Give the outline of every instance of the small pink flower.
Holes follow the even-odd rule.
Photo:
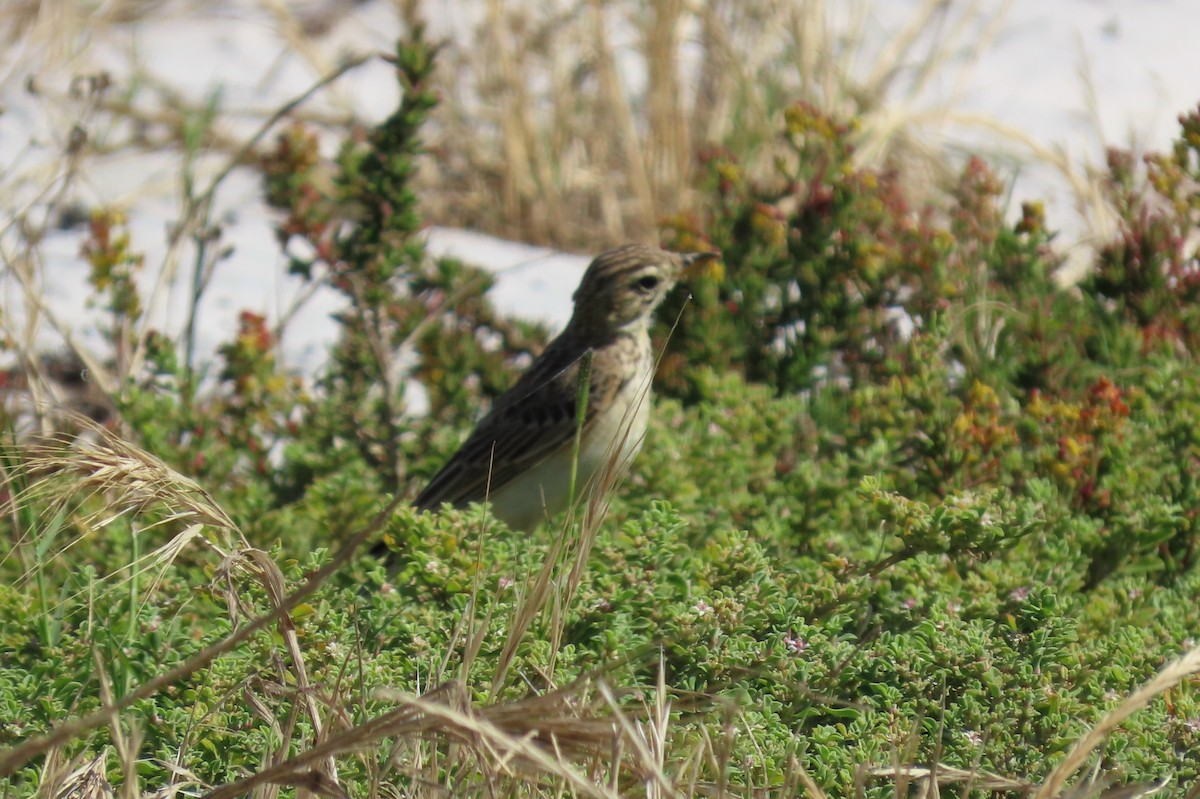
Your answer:
[[[1027,586],[1024,586],[1013,589],[1010,593],[1010,599],[1017,602],[1023,602],[1030,596],[1032,589]]]
[[[786,648],[793,653],[799,654],[805,651],[807,647],[807,643],[804,639],[789,633],[783,639]]]
[[[907,610],[912,610],[917,606],[917,602],[915,598],[909,597],[902,602],[902,607]]]
[[[498,583],[498,587],[500,591],[506,590],[511,587],[514,583],[513,579],[509,577],[505,576],[499,578]]]
[[[692,609],[700,616],[712,615],[713,609],[705,600],[701,600],[695,604]]]

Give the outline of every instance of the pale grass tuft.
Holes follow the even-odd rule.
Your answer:
[[[918,796],[938,796],[942,785],[965,785],[972,789],[996,792],[1013,792],[1019,794],[1029,794],[1034,787],[1028,782],[1010,778],[976,769],[966,769],[940,764],[933,767],[910,765],[899,765],[868,769],[870,776],[890,779],[896,782],[898,789],[910,785],[916,786],[913,792]]]
[[[55,515],[75,505],[96,505],[76,514],[75,526],[85,536],[108,527],[121,517],[131,516],[134,522],[151,510],[163,510],[167,514],[140,528],[143,533],[169,524],[182,523],[189,525],[156,549],[106,578],[110,591],[152,570],[158,573],[149,588],[151,594],[175,559],[192,541],[207,548],[220,558],[213,580],[214,590],[225,597],[230,618],[236,626],[240,620],[253,620],[258,612],[244,604],[239,578],[247,575],[264,586],[273,608],[280,608],[287,599],[287,589],[282,572],[266,553],[251,546],[233,520],[199,484],[173,470],[160,459],[83,418],[73,420],[92,435],[71,440],[55,439],[32,447],[26,463],[31,474],[46,474],[13,498],[13,503],[45,502]],[[291,617],[284,613],[278,620],[302,702],[318,736],[324,726],[321,712],[311,690],[302,650]],[[336,765],[331,761],[326,764],[328,774],[335,779]],[[78,538],[56,554],[64,556]]]
[[[206,546],[225,558],[232,549],[251,549],[234,522],[201,486],[174,470],[158,458],[77,414],[63,413],[69,425],[85,433],[77,436],[58,434],[23,445],[9,442],[10,449],[20,457],[6,468],[3,477],[11,496],[3,509],[11,519],[23,518],[22,510],[31,510],[42,523],[35,529],[19,528],[18,545],[28,545],[53,519],[66,517],[76,535],[46,555],[63,558],[76,543],[126,516],[143,525],[140,532],[183,525],[183,529],[152,552],[125,566],[126,580],[152,568],[165,568],[191,543]],[[34,560],[26,565],[26,576],[41,565]]]
[[[654,239],[659,219],[694,207],[698,176],[697,151],[715,145],[729,147],[752,175],[773,176],[781,149],[782,110],[800,99],[837,118],[857,120],[856,157],[859,166],[900,168],[917,198],[948,178],[944,147],[927,144],[966,120],[952,116],[976,61],[1000,33],[1010,2],[997,6],[974,0],[924,0],[884,44],[869,24],[872,5],[864,0],[743,0],[709,3],[570,0],[546,3],[487,1],[478,5],[474,30],[457,31],[444,57],[445,104],[436,114],[438,165],[426,175],[433,218],[444,223],[474,227],[508,237],[566,247],[597,248],[616,241]],[[948,73],[958,80],[944,101],[931,99]]]
[[[111,799],[115,795],[113,789],[106,776],[109,751],[106,746],[94,758],[82,763],[65,775],[56,757],[48,757],[41,772],[40,787],[42,795],[54,799]]]

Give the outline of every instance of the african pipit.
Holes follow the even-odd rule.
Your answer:
[[[529,530],[566,507],[570,499],[572,467],[576,466],[575,497],[585,496],[601,474],[621,475],[642,446],[648,419],[650,386],[655,361],[648,332],[651,315],[685,271],[718,258],[716,253],[677,254],[636,243],[608,251],[594,258],[574,295],[574,314],[563,332],[551,342],[512,388],[499,397],[468,438],[415,501],[418,509],[435,509],[446,502],[456,506],[489,500],[493,514],[514,529]],[[581,364],[591,352],[586,405],[575,464],[577,416]]]

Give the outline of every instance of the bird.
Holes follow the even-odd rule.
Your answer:
[[[531,531],[611,476],[623,474],[642,446],[648,422],[650,386],[656,364],[649,333],[653,313],[680,278],[719,258],[716,252],[681,254],[642,244],[629,244],[601,253],[589,264],[573,297],[574,311],[567,325],[511,387],[496,400],[465,441],[414,500],[420,512],[487,501],[493,516],[514,530]],[[577,410],[582,372],[587,372],[585,408],[580,425]]]

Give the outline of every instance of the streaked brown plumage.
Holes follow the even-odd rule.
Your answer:
[[[468,438],[415,501],[420,510],[436,509],[445,503],[457,506],[489,500],[494,514],[515,529],[529,529],[567,506],[576,427],[576,408],[580,363],[586,351],[592,353],[588,400],[582,431],[576,494],[582,497],[601,467],[611,462],[623,471],[640,448],[645,433],[654,363],[648,331],[651,315],[686,269],[718,257],[712,253],[681,255],[642,245],[628,245],[600,254],[589,266],[574,296],[575,310],[569,324],[511,388],[502,395]]]

